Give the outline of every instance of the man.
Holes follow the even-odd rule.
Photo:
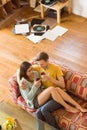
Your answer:
[[[44,71],[44,74],[42,76],[43,81],[43,85],[46,87],[54,86],[55,87],[59,87],[63,89],[65,88],[65,82],[64,84],[63,74],[59,66],[55,64],[49,62],[49,57],[47,53],[43,52],[42,52],[37,55],[35,60],[37,61],[39,65],[34,65],[34,69],[35,69],[41,73],[41,75]]]
[[[49,58],[48,54],[44,52],[40,52],[36,57],[36,61],[37,61],[39,65],[35,65],[34,68],[35,69],[41,73],[41,75],[43,71],[44,72],[42,76],[41,76],[43,84],[46,88],[51,86],[63,88],[62,89],[66,88],[65,87],[65,82],[64,84],[63,74],[60,68],[60,67],[55,64],[49,62]],[[52,116],[52,112],[53,112],[63,106],[61,106],[61,105],[56,102],[52,99],[49,100],[49,101],[38,109],[36,113],[37,121],[37,130],[44,130],[44,125],[43,121],[45,121],[52,126],[58,130],[59,130],[59,128],[55,119],[53,115]],[[51,129],[53,130],[53,128]]]

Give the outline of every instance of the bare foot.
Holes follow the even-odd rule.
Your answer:
[[[76,108],[80,110],[82,112],[87,112],[87,109],[80,107],[82,106],[77,106]]]
[[[73,107],[70,107],[65,110],[73,113],[75,113],[79,112],[79,110]]]
[[[83,108],[81,108],[80,111],[83,112],[87,112],[87,109]]]

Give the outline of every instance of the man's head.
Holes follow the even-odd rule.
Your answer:
[[[39,52],[41,53],[37,54],[36,61],[38,61],[39,65],[44,69],[46,69],[48,67],[49,61],[49,57],[47,53],[45,52]]]

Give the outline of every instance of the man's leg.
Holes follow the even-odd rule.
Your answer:
[[[45,121],[43,114],[42,116],[41,107],[37,109],[36,114],[36,120],[37,130],[45,130],[44,127],[44,119]]]
[[[52,99],[50,100],[41,107],[41,111],[43,116],[44,116],[46,122],[57,129],[58,130],[59,130],[59,128],[55,119],[53,115],[52,116],[52,112],[53,112],[58,109],[62,107],[62,106]]]

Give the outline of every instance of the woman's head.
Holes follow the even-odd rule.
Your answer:
[[[32,67],[31,63],[30,63],[26,61],[22,62],[22,64],[20,66],[20,80],[23,76],[26,80],[27,79],[29,78],[29,72],[31,72],[32,68]]]

